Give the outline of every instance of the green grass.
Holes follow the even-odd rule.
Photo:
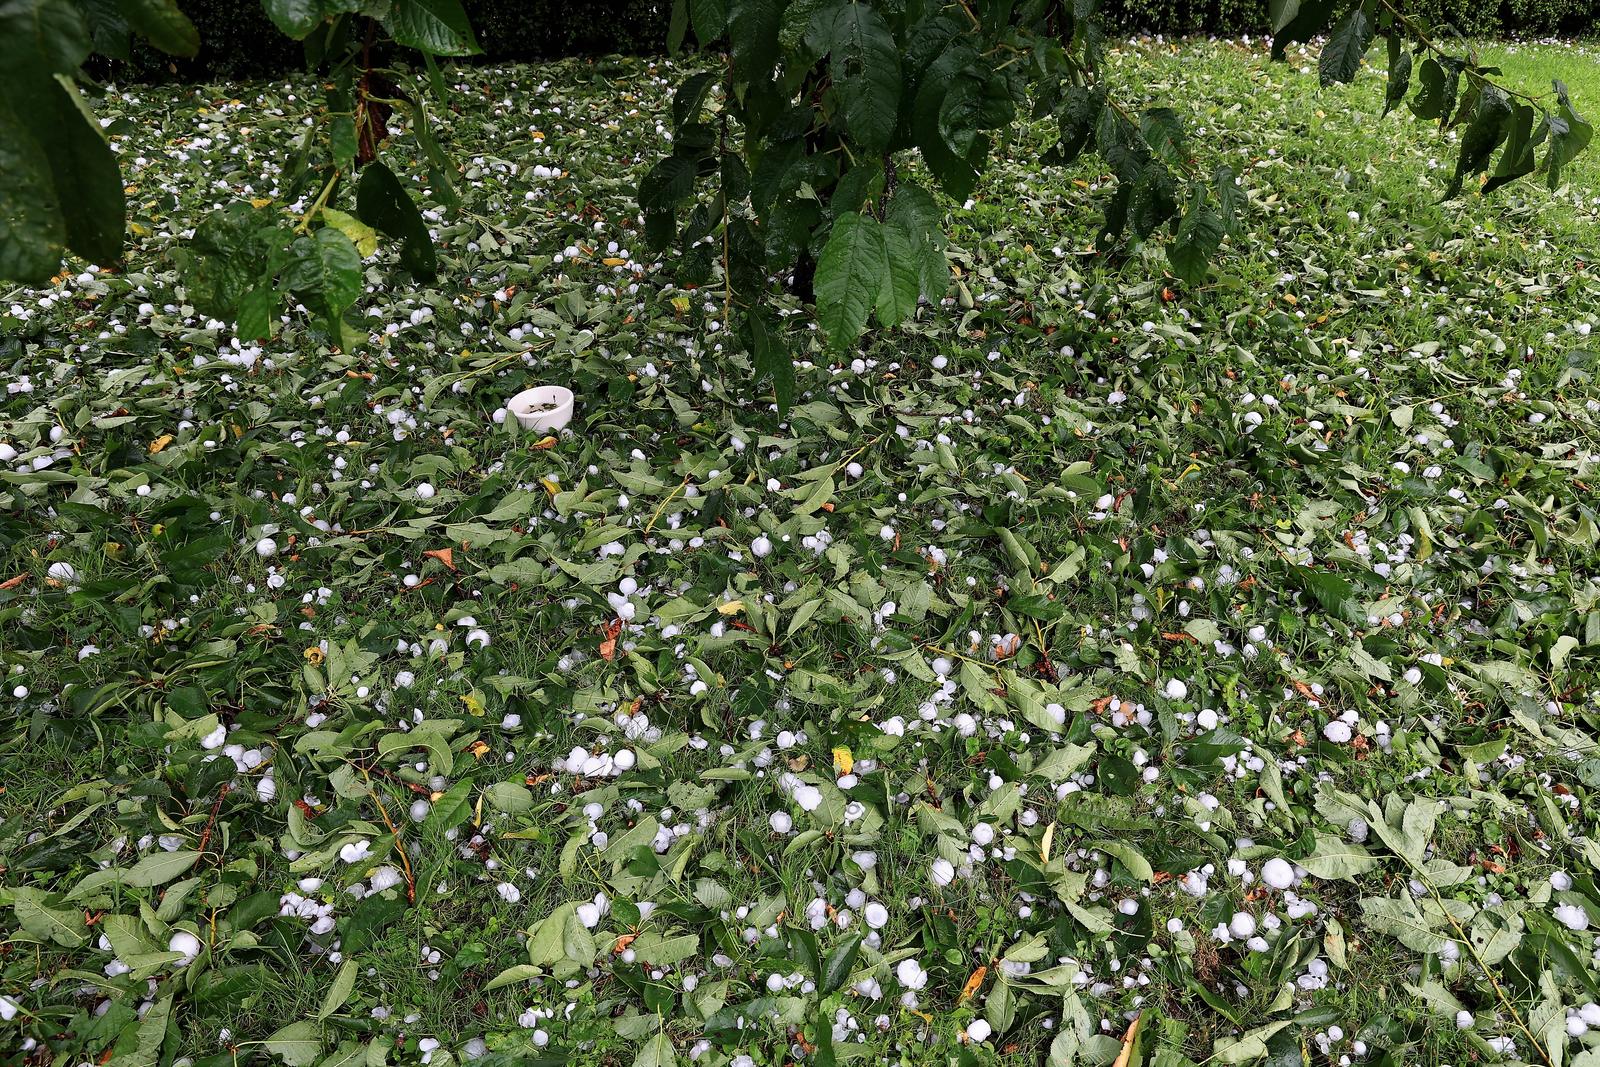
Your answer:
[[[0,582],[0,660],[7,672],[0,808],[0,994],[19,1009],[4,1032],[30,1061],[196,1062],[409,1063],[488,1055],[492,1062],[650,1063],[653,1036],[701,1065],[789,1063],[843,1010],[837,1057],[886,1062],[1110,1063],[1139,1012],[1142,1062],[1440,1063],[1518,1057],[1590,1062],[1598,1039],[1563,1027],[1596,993],[1593,934],[1559,924],[1558,907],[1600,918],[1594,819],[1597,598],[1596,155],[1584,155],[1554,194],[1535,181],[1441,203],[1454,144],[1404,111],[1381,119],[1382,72],[1322,91],[1310,53],[1273,66],[1259,47],[1192,42],[1117,49],[1110,74],[1135,100],[1181,105],[1198,165],[1240,172],[1251,212],[1204,287],[1177,284],[1156,246],[1091,255],[1106,176],[1035,164],[1052,131],[1018,133],[968,205],[945,204],[961,289],[844,357],[803,345],[798,406],[781,422],[739,354],[719,351],[720,290],[683,290],[644,249],[632,197],[679,66],[615,60],[458,71],[444,138],[462,164],[462,208],[435,221],[444,272],[434,288],[393,283],[387,248],[370,275],[371,346],[339,353],[297,315],[250,361],[184,301],[177,236],[217,203],[253,195],[293,209],[274,171],[303,114],[304,84],[113,91],[137,237],[125,270],[0,298],[0,444]],[[1482,52],[1529,92],[1561,77],[1587,115],[1600,109],[1593,46],[1515,45]],[[578,420],[548,447],[493,420],[508,395],[545,380],[575,384]],[[196,858],[155,885],[79,885],[99,867],[128,868],[169,845]],[[769,974],[808,976],[808,914],[822,908],[817,948],[847,986],[768,993]],[[1264,863],[1279,856],[1317,870],[1287,893],[1260,888]],[[566,766],[578,746],[637,759],[614,778]],[[289,891],[333,907],[331,933],[277,911]],[[601,848],[653,822],[681,830],[665,848]],[[263,762],[242,767],[202,742],[218,724]],[[1264,931],[1257,950],[1212,934],[1243,911]],[[1426,877],[1416,929],[1381,918]],[[604,654],[625,577],[636,614]],[[852,950],[866,902],[884,905],[885,926]],[[599,893],[610,903],[591,929],[565,915]],[[930,976],[909,1004],[897,968],[911,959]],[[178,932],[204,945],[186,967],[163,951]],[[436,744],[407,748],[419,720],[451,723]],[[971,858],[972,827],[983,822],[1003,852]],[[354,984],[313,1023],[344,965]],[[357,899],[383,864],[401,883]],[[1353,845],[1352,807],[1380,827]],[[963,1042],[980,1016],[994,1036]]]

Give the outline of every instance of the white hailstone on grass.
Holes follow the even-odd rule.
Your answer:
[[[769,824],[774,832],[781,834],[789,833],[793,825],[792,817],[786,812],[778,811],[772,813],[769,817]]]
[[[197,935],[181,930],[173,934],[169,942],[168,951],[181,953],[182,959],[175,961],[175,966],[184,967],[191,963],[199,954],[201,947],[201,943]]]
[[[1239,912],[1234,914],[1229,923],[1228,930],[1235,938],[1248,939],[1256,933],[1256,919],[1247,912]]]
[[[1475,1023],[1475,1019],[1472,1012],[1463,1009],[1457,1012],[1455,1016],[1455,1024],[1458,1029],[1463,1030],[1467,1030],[1472,1029]]]
[[[226,727],[220,724],[201,739],[201,747],[209,751],[218,749],[224,744],[227,734]]]
[[[268,803],[276,798],[276,786],[275,779],[268,774],[257,781],[256,788],[257,797],[260,802]]]
[[[417,498],[424,500],[431,499],[436,493],[435,487],[430,483],[424,482],[417,485],[414,491]]]
[[[426,819],[431,809],[431,805],[428,800],[419,798],[412,803],[409,810],[409,815],[413,822],[421,822]]]
[[[972,827],[971,836],[973,843],[982,846],[987,846],[993,842],[995,835],[994,829],[989,823],[981,822]]]
[[[882,540],[887,541],[891,541],[896,537],[896,532],[892,526],[885,525],[880,528],[879,535]]]
[[[755,538],[751,543],[750,547],[752,555],[758,558],[766,558],[772,551],[773,545],[770,539],[764,535]]]
[[[371,853],[371,842],[367,839],[361,839],[346,844],[340,848],[339,853],[341,860],[347,864],[353,865],[370,857]]]
[[[889,914],[887,908],[880,902],[874,901],[866,904],[863,913],[867,925],[874,930],[882,929],[889,922]]]
[[[635,753],[629,749],[621,749],[613,755],[613,766],[617,772],[627,771],[635,765],[636,759]]]
[[[520,888],[509,882],[502,882],[497,884],[496,891],[502,900],[509,904],[517,904],[521,898]]]
[[[1554,917],[1570,930],[1579,931],[1587,929],[1589,925],[1588,915],[1582,907],[1572,904],[1558,905],[1554,911]]]
[[[1266,861],[1261,870],[1261,880],[1273,889],[1282,890],[1290,888],[1294,882],[1294,870],[1292,864],[1281,858],[1275,857]]]
[[[804,810],[808,812],[817,810],[822,801],[821,791],[815,786],[807,784],[801,784],[794,789],[793,796],[796,803]]]
[[[466,645],[470,647],[486,648],[490,646],[491,642],[490,635],[482,628],[471,629],[467,635],[465,641]]]
[[[986,1019],[978,1018],[969,1024],[966,1031],[969,1041],[976,1043],[983,1043],[992,1035],[992,1027]]]
[[[1551,873],[1549,877],[1549,882],[1552,888],[1557,891],[1567,891],[1571,889],[1573,884],[1571,877],[1568,873],[1562,870],[1558,870]]]
[[[370,892],[378,893],[398,885],[403,879],[400,871],[391,865],[385,864],[373,872],[370,879]]]
[[[942,857],[935,858],[930,867],[930,879],[935,887],[942,888],[951,884],[955,878],[955,870],[953,864],[948,860]]]
[[[0,995],[0,1021],[10,1021],[15,1017],[19,1010],[18,1006],[14,1000],[6,996]]]
[[[259,540],[255,546],[255,550],[258,556],[262,558],[269,558],[275,556],[278,551],[278,546],[275,540],[270,537],[266,537]]]
[[[1187,698],[1189,690],[1187,684],[1176,678],[1171,678],[1164,685],[1164,695],[1170,700],[1179,701]]]
[[[920,990],[925,986],[928,980],[928,974],[917,960],[908,958],[900,961],[896,968],[896,976],[900,984],[908,990]]]
[[[65,583],[76,581],[77,575],[75,569],[71,564],[63,561],[59,561],[50,564],[47,570],[47,576],[51,579]]]
[[[1332,720],[1323,727],[1322,733],[1327,740],[1336,744],[1344,744],[1352,741],[1353,733],[1350,725],[1340,720]]]

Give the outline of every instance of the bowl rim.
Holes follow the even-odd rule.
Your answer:
[[[512,410],[525,409],[533,404],[537,395],[542,392],[553,394],[547,398],[545,402],[551,402],[558,408],[573,403],[575,396],[571,389],[565,386],[549,384],[529,387],[515,394],[507,400],[507,408]]]

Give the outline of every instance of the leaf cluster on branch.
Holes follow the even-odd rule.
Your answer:
[[[1112,180],[1094,250],[1124,254],[1143,241],[1161,241],[1173,276],[1199,284],[1229,234],[1237,235],[1244,200],[1235,175],[1227,166],[1205,173],[1197,166],[1181,114],[1170,106],[1129,107],[1102,76],[1103,32],[1087,0],[675,0],[668,41],[675,49],[691,36],[721,64],[687,78],[673,101],[673,149],[646,172],[638,193],[647,235],[658,250],[676,244],[685,284],[707,284],[720,263],[725,318],[736,319],[759,375],[772,378],[780,407],[786,407],[793,379],[766,302],[774,274],[814,305],[830,349],[851,345],[873,321],[889,327],[914,315],[919,299],[939,300],[949,288],[940,209],[929,191],[907,177],[906,159],[914,152],[931,181],[957,201],[971,194],[999,140],[1021,121],[1052,118],[1060,134],[1039,164],[1063,164],[1092,153]],[[1450,197],[1505,147],[1483,192],[1535,170],[1534,150],[1548,141],[1543,168],[1554,190],[1563,166],[1587,144],[1591,132],[1558,84],[1553,108],[1493,83],[1494,69],[1449,54],[1387,0],[1361,0],[1343,12],[1334,0],[1275,0],[1274,56],[1333,27],[1318,62],[1323,84],[1352,81],[1378,31],[1389,37],[1391,77],[1386,112],[1405,96],[1415,49],[1422,83],[1411,109],[1447,127],[1466,123]]]

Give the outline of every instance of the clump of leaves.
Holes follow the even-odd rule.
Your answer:
[[[475,54],[479,49],[459,0],[369,0],[356,4],[319,0],[262,0],[266,13],[285,34],[305,42],[308,65],[325,79],[324,109],[287,152],[280,196],[230,204],[198,224],[193,242],[181,251],[199,309],[237,325],[239,336],[250,340],[270,336],[285,300],[293,297],[317,316],[335,341],[349,348],[362,337],[342,319],[363,288],[361,260],[375,251],[381,235],[399,243],[399,263],[416,278],[431,279],[437,270],[435,250],[415,200],[381,158],[393,135],[389,120],[400,111],[428,166],[432,195],[452,199],[451,164],[434,135],[423,95],[400,90],[403,71],[377,58],[407,48],[422,54],[432,92],[443,99],[446,89],[433,57]],[[83,64],[92,53],[124,54],[130,29],[172,55],[194,56],[199,34],[174,0],[130,0],[120,5],[74,0],[16,0],[0,7],[0,94],[0,276],[42,285],[59,267],[65,249],[102,265],[121,260],[126,222],[124,180],[99,123],[79,91]],[[311,206],[296,219],[283,206],[316,190]],[[350,211],[338,210],[341,193],[354,189]]]
[[[1094,249],[1112,255],[1152,239],[1163,241],[1172,274],[1199,283],[1237,221],[1243,198],[1230,167],[1202,174],[1193,162],[1182,115],[1170,105],[1133,109],[1118,100],[1101,74],[1103,30],[1086,0],[1038,0],[1017,4],[890,3],[879,0],[675,0],[669,43],[676,49],[691,32],[702,48],[721,53],[721,67],[686,78],[673,100],[673,150],[646,173],[638,191],[649,239],[659,249],[677,243],[686,284],[704,284],[720,260],[725,317],[739,311],[758,375],[772,377],[780,405],[787,407],[793,379],[774,328],[761,309],[771,273],[786,275],[803,298],[815,301],[818,321],[835,350],[854,342],[872,320],[890,327],[913,316],[919,300],[943,298],[949,284],[940,213],[926,190],[905,176],[912,150],[933,180],[957,201],[969,196],[1000,138],[1023,117],[1054,117],[1060,138],[1037,162],[1060,165],[1093,151],[1114,177]],[[1451,54],[1387,0],[1361,0],[1340,17],[1319,59],[1323,84],[1352,81],[1377,31],[1388,35],[1390,60],[1389,107],[1405,97],[1412,60],[1408,45],[1424,60],[1414,111],[1448,127],[1465,124],[1451,197],[1505,145],[1485,192],[1534,171],[1534,148],[1549,142],[1542,168],[1555,189],[1562,167],[1586,147],[1592,133],[1558,83],[1555,108],[1492,82],[1496,70]],[[1334,0],[1290,1],[1274,7],[1274,55],[1327,29],[1339,12]]]

